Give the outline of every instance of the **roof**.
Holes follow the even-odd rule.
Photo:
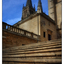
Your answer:
[[[55,24],[55,21],[49,17],[49,16],[44,13],[38,13],[36,12],[30,15],[31,16],[24,18],[26,19],[21,20],[12,26],[17,26],[25,22],[25,21],[30,19],[36,16],[41,15],[42,16],[54,24]]]

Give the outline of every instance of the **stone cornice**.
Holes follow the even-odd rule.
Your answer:
[[[40,13],[40,15],[41,15],[48,20],[54,24],[55,24],[55,21],[49,17],[49,16],[44,13]]]
[[[26,30],[15,27],[3,22],[2,24],[3,24],[2,28],[3,26],[2,30],[4,31],[8,31],[7,32],[11,33],[22,36],[34,39],[38,40],[38,37],[40,37],[40,35],[38,35],[32,32],[30,32]]]
[[[32,13],[29,17],[27,17],[24,19],[20,21],[13,25],[13,26],[17,26],[20,25],[20,24],[25,22],[25,21],[30,19],[36,16],[37,15],[36,11],[33,15]]]
[[[35,12],[37,13],[32,14],[28,17],[27,17],[24,19],[20,21],[13,25],[13,26],[17,26],[21,24],[30,19],[36,16],[41,15],[42,16],[54,24],[55,24],[55,21],[49,17],[49,16],[44,13],[39,13]]]

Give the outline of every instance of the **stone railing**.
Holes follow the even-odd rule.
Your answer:
[[[8,31],[14,33],[18,35],[18,33],[21,37],[22,35],[24,36],[31,37],[29,38],[34,38],[38,40],[40,39],[38,39],[39,37],[40,36],[33,33],[26,30],[25,30],[15,27],[3,22],[2,25],[3,23],[2,28],[3,30]]]

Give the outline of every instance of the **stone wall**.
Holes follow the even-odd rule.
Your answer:
[[[33,33],[38,34],[38,22],[39,22],[39,19],[41,17],[36,16],[24,21],[25,22],[19,25],[19,28],[29,31],[29,32],[33,32]],[[39,32],[39,35],[40,35],[40,32]],[[40,30],[39,30],[40,31]]]
[[[11,47],[24,45],[32,43],[36,43],[38,41],[35,39],[30,38],[27,36],[22,36],[15,34],[9,32],[3,31],[2,44],[3,48],[7,48]]]
[[[46,17],[43,14],[42,15],[40,14],[32,18],[31,18],[26,21],[25,22],[19,25],[19,28],[21,28],[37,34],[39,33],[40,36],[40,39],[41,41],[48,41],[48,33],[50,34],[51,33],[51,40],[57,39],[57,30],[56,30],[56,25],[55,22],[53,20],[50,20],[50,18],[49,19],[47,19],[48,17],[47,16]],[[45,38],[43,37],[43,32],[45,32],[46,33]],[[37,30],[37,29],[39,29]],[[50,31],[50,33],[49,32]],[[52,33],[51,32],[52,32]]]
[[[48,41],[48,34],[52,35],[51,36],[51,40],[57,39],[57,35],[56,24],[53,24],[53,23],[42,16],[40,16],[40,20],[41,26],[40,24],[41,29],[40,27],[41,33],[41,41]],[[45,38],[43,33],[43,32],[45,32]]]
[[[59,29],[62,21],[62,0],[48,0],[48,4],[49,16],[54,20],[55,20],[58,26]],[[53,3],[53,1],[54,1],[54,2]]]
[[[62,16],[62,2],[60,2],[56,4],[56,10],[57,18],[57,22],[58,28],[61,28]]]
[[[53,0],[48,0],[48,5],[49,15],[54,21],[55,19],[55,17],[54,6]]]

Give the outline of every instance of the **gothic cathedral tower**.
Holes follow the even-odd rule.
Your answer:
[[[23,4],[23,8],[22,15],[22,19],[23,19],[29,16],[35,12],[35,6],[33,9],[32,5],[32,1],[31,0],[27,0],[27,2],[25,8]]]
[[[49,16],[54,20],[55,20],[56,23],[58,28],[61,28],[62,16],[62,0],[48,0],[48,4]]]
[[[55,19],[56,26],[57,24],[57,29],[59,33],[60,34],[61,34],[62,24],[62,0],[48,0],[48,5],[49,15],[54,21]]]

